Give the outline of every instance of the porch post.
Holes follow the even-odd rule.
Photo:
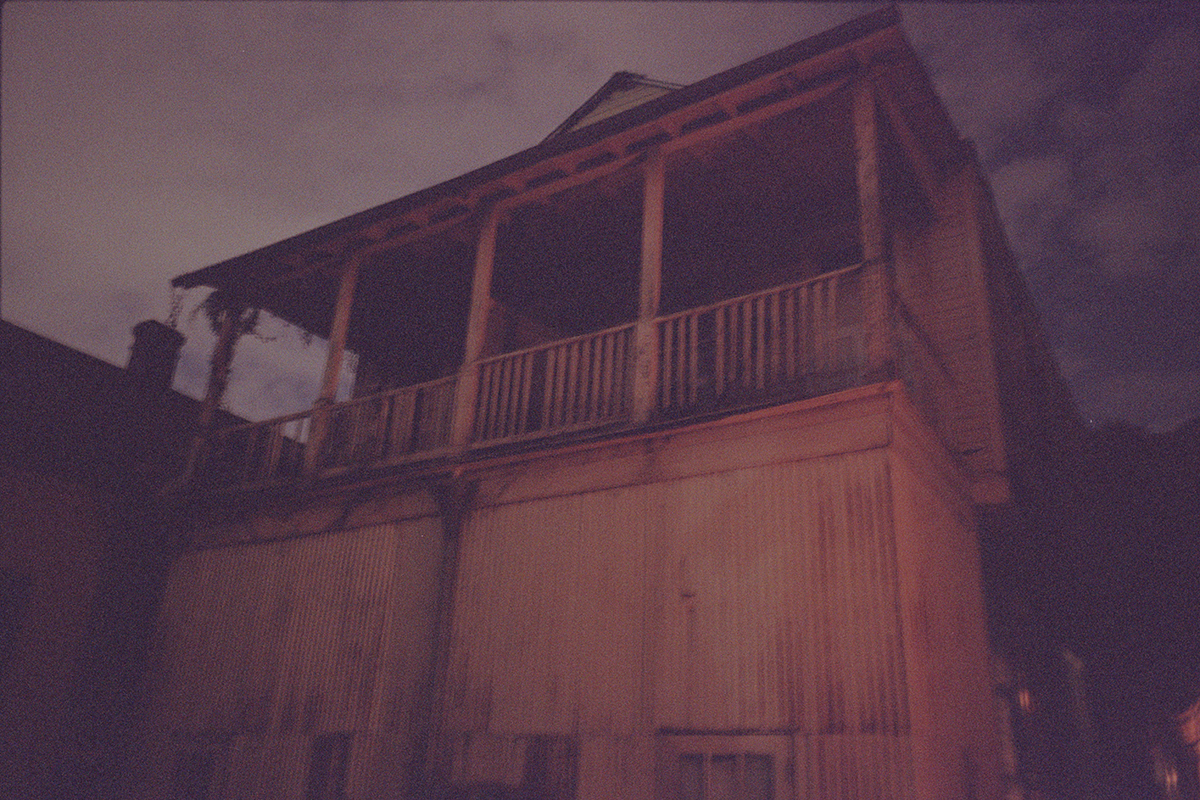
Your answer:
[[[227,387],[229,372],[237,338],[240,334],[240,323],[246,307],[240,303],[231,303],[220,311],[220,323],[217,339],[210,361],[210,367],[205,396],[202,402],[196,429],[190,450],[184,475],[189,477],[194,476],[204,448],[210,436],[216,411]]]
[[[336,397],[349,327],[359,268],[359,258],[353,256],[343,267],[333,318],[331,322],[328,350],[321,389],[314,405],[305,456],[306,469],[310,471],[317,467],[328,429],[329,409]]]
[[[643,202],[639,314],[634,333],[635,371],[633,378],[632,404],[634,421],[641,423],[649,420],[657,407],[657,394],[659,370],[659,347],[657,326],[655,320],[658,314],[661,291],[661,281],[665,179],[664,156],[659,148],[654,148],[646,161]]]
[[[863,267],[861,282],[868,380],[877,380],[891,377],[885,374],[892,357],[890,315],[890,269],[887,263],[887,234],[881,186],[877,107],[874,86],[865,73],[854,82],[852,116]]]
[[[494,258],[499,215],[498,210],[494,207],[486,212],[478,236],[466,337],[464,345],[464,356],[455,393],[453,417],[452,441],[456,446],[465,447],[470,443],[473,433],[479,378],[478,362],[483,352],[489,318],[493,304],[491,292]]]

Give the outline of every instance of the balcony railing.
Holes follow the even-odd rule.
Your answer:
[[[397,464],[453,452],[457,446],[483,447],[608,426],[629,425],[634,417],[635,324],[631,323],[481,360],[469,442],[453,442],[456,377],[405,387],[271,420],[213,431],[203,455],[195,480],[202,487],[243,487],[284,483],[305,474],[325,474]],[[651,417],[678,419],[736,407],[819,395],[861,384],[868,368],[861,267],[855,266],[803,281],[662,317],[653,322],[657,338],[656,392]],[[934,348],[905,307],[898,303],[892,312],[891,346],[911,395],[936,425],[950,380]]]
[[[632,365],[632,323],[616,327],[491,358],[481,361],[473,440],[478,443],[494,444],[601,425],[629,418]]]
[[[312,411],[306,411],[261,422],[249,423],[214,430],[207,441],[194,477],[198,485],[207,488],[218,488],[230,486],[249,486],[282,482],[301,476],[305,470],[306,445],[309,439]]]
[[[779,287],[658,319],[659,341],[658,412],[678,416],[784,394],[807,396],[843,389],[858,382],[866,362],[858,266],[828,273],[816,279]]]
[[[317,466],[322,469],[342,469],[374,464],[385,465],[405,461],[415,454],[432,455],[451,446],[451,429],[456,378],[450,377],[358,398],[330,406],[322,412],[328,416]]]

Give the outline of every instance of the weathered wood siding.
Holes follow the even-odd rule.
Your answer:
[[[184,555],[174,564],[161,613],[156,658],[159,680],[152,719],[162,721],[157,737],[167,759],[207,742],[216,747],[217,786],[221,797],[270,798],[303,797],[313,736],[341,731],[353,734],[352,797],[399,789],[409,757],[413,706],[428,674],[430,632],[441,549],[441,524],[436,518],[426,518],[291,540],[207,550]],[[151,796],[170,796],[163,786],[152,783]],[[378,769],[381,758],[390,764],[388,770]]]
[[[1003,473],[1005,455],[998,401],[994,354],[995,342],[990,320],[983,248],[977,215],[981,213],[977,179],[968,167],[948,179],[932,199],[934,217],[927,226],[911,231],[896,229],[893,252],[899,294],[931,339],[952,378],[950,399],[940,405],[945,409],[944,433],[950,446],[969,454],[964,457],[974,480],[982,485]],[[992,495],[991,503],[1005,498]]]

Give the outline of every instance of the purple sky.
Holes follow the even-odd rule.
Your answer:
[[[124,364],[132,324],[169,313],[168,279],[442,181],[537,143],[617,69],[682,83],[695,81],[879,7],[875,4],[400,3],[7,2],[2,10],[2,307],[3,318],[104,359]],[[1189,6],[1023,5],[901,5],[905,28],[962,133],[975,140],[1049,336],[1085,419],[1121,419],[1163,430],[1200,413],[1200,13]],[[311,401],[324,354],[279,328],[274,342],[247,341],[239,350],[230,402],[234,410],[257,417],[304,408]],[[188,295],[180,327],[189,338],[176,386],[198,394],[211,342],[202,319],[188,314],[205,292]]]

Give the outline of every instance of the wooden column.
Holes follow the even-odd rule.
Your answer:
[[[339,381],[349,327],[359,268],[359,259],[353,258],[344,265],[337,299],[330,331],[329,348],[323,378],[321,391],[318,397],[318,403],[330,404],[335,400]]]
[[[658,313],[661,290],[661,281],[665,179],[664,157],[660,149],[656,148],[650,152],[645,165],[643,204],[639,315],[634,334],[635,364],[632,403],[634,421],[647,422],[656,409],[659,368],[659,347],[657,326],[655,320]]]
[[[499,215],[498,211],[494,208],[487,211],[478,236],[472,287],[471,301],[464,347],[464,357],[455,394],[453,418],[452,441],[455,445],[465,447],[472,439],[479,380],[478,362],[482,354],[489,320],[493,304],[491,293],[493,266]]]
[[[861,279],[868,380],[888,379],[892,355],[890,312],[890,268],[887,262],[887,233],[881,185],[877,106],[874,85],[864,73],[854,82],[852,115],[863,268]]]
[[[317,467],[328,428],[329,408],[335,401],[349,328],[359,268],[359,258],[351,258],[343,266],[337,299],[331,324],[327,357],[320,392],[316,400],[311,418],[309,435],[305,455],[306,467],[310,472]]]
[[[210,436],[216,411],[226,390],[230,367],[237,339],[241,332],[241,320],[245,310],[244,304],[232,303],[221,310],[217,339],[210,362],[210,370],[204,399],[202,403],[184,475],[188,477],[194,476],[207,441]]]

